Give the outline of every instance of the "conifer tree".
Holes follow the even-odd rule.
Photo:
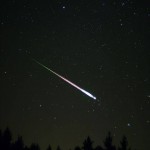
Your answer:
[[[9,150],[11,147],[12,135],[8,127],[7,127],[3,133],[2,136],[2,149]]]
[[[57,149],[57,150],[61,150],[60,146],[58,144]]]
[[[76,146],[74,150],[80,150],[82,149],[78,146]]]
[[[110,132],[108,132],[108,136],[106,138],[104,142],[104,146],[106,147],[106,150],[116,150],[116,148],[112,143],[113,139]]]
[[[130,150],[130,148],[128,149],[128,142],[126,136],[123,136],[122,140],[120,142],[121,147],[119,147],[119,150],[126,150]]]
[[[85,150],[93,150],[93,140],[92,142],[89,136],[87,138],[83,143],[83,145],[82,149]]]
[[[13,145],[12,149],[15,150],[23,150],[24,148],[24,143],[22,137],[23,136],[19,136],[18,138]]]
[[[47,150],[52,150],[50,145],[49,144]]]
[[[38,144],[32,143],[30,149],[31,150],[40,150],[40,148]]]

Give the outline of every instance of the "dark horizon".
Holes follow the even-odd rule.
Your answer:
[[[99,145],[94,146],[94,141],[89,137],[91,136],[86,136],[88,137],[84,140],[83,141],[81,146],[77,144],[76,145],[73,149],[73,147],[68,148],[67,150],[82,150],[80,149],[87,150],[135,150],[135,148],[131,148],[128,141],[127,137],[124,135],[123,135],[119,145],[115,145],[113,139],[114,138],[111,133],[110,130],[107,135],[103,141],[103,145],[97,144]],[[0,149],[3,150],[44,150],[44,148],[40,148],[40,147],[39,143],[35,142],[33,142],[29,145],[25,144],[25,143],[22,136],[20,135],[15,139],[13,139],[13,137],[12,133],[8,127],[4,130],[5,131],[0,130]],[[46,150],[55,150],[53,149],[60,150],[66,150],[64,149],[62,148],[61,145],[58,144],[56,148],[52,148],[51,144],[49,143],[45,149]]]

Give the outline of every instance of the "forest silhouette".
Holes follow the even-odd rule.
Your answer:
[[[25,145],[23,140],[22,136],[17,136],[19,137],[15,140],[17,141],[12,142],[12,134],[9,128],[7,128],[3,131],[0,130],[0,150],[40,150],[40,146],[38,144],[34,143],[32,143],[29,147]],[[120,145],[118,146],[114,145],[113,142],[113,138],[110,131],[108,134],[104,140],[103,143],[103,147],[99,145],[94,148],[93,147],[93,143],[94,143],[89,136],[83,141],[83,147],[77,146],[72,150],[130,150],[132,149],[128,147],[128,141],[126,137],[127,136],[123,136],[120,142]],[[52,150],[52,149],[50,145],[48,145],[46,150]],[[61,150],[60,146],[58,146],[56,150]]]

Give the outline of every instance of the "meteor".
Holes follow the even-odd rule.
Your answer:
[[[54,71],[50,69],[36,60],[35,59],[31,59],[41,66],[49,71],[54,74],[58,77],[65,81],[71,85],[85,94],[95,100],[96,100],[96,97],[91,94],[85,90],[81,88],[75,84],[64,77],[60,75]]]

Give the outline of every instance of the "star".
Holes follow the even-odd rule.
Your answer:
[[[149,124],[150,124],[150,120],[147,120],[146,123]]]
[[[67,7],[64,6],[61,8],[65,9]]]
[[[126,126],[131,127],[131,124],[129,123],[126,124],[128,125]]]

